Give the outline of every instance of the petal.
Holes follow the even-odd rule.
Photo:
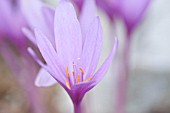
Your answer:
[[[50,29],[52,29],[48,22],[46,22],[46,17],[44,16],[42,8],[47,6],[44,4],[39,0],[21,0],[21,6],[23,13],[26,18],[27,21],[29,25],[32,29],[33,30],[34,28],[38,28],[39,29],[48,37],[50,41],[53,45],[54,47],[54,40],[53,36],[54,38],[53,30]],[[51,15],[50,17],[52,17]]]
[[[79,64],[81,68],[85,70],[85,74],[88,74],[84,76],[86,77],[84,78],[87,78],[87,75],[92,74],[92,71],[94,71],[96,67],[98,60],[99,59],[102,45],[102,29],[99,18],[97,16],[92,23],[93,23],[90,27],[90,28],[86,36],[86,39],[84,43],[83,50],[80,60],[80,64]],[[88,71],[90,68],[90,73],[88,73]],[[93,60],[95,61],[92,61]]]
[[[72,0],[76,6],[77,6],[79,11],[83,10],[82,9],[82,6],[84,2],[84,0]]]
[[[86,37],[85,38],[87,31],[88,33],[89,28],[92,23],[92,22],[96,16],[96,8],[95,1],[93,0],[85,0],[84,3],[82,11],[80,17],[80,22],[82,33],[83,40],[82,38],[83,44],[84,42],[84,41]]]
[[[50,74],[52,74],[52,75],[57,81],[63,83],[61,84],[65,84],[66,78],[64,75],[62,68],[62,64],[60,62],[55,50],[50,42],[47,38],[42,32],[37,29],[35,29],[35,34],[38,47],[41,53],[47,64],[47,65],[50,69],[49,72],[50,70]]]
[[[103,10],[108,16],[111,21],[113,21],[114,15],[115,15],[120,12],[118,10],[121,4],[121,0],[96,0],[96,2],[97,6]]]
[[[135,25],[139,23],[140,19],[141,20],[144,13],[148,6],[151,1],[152,0],[122,0],[121,10],[123,18],[124,18],[125,23],[126,23],[128,28],[130,29],[134,29],[132,28],[136,26]]]
[[[46,87],[51,86],[57,83],[57,82],[45,69],[41,68],[36,78],[35,85],[39,87]]]
[[[94,80],[96,84],[102,80],[108,70],[111,63],[112,59],[116,52],[118,45],[118,40],[119,39],[115,38],[114,46],[111,52],[107,58],[99,69],[95,74],[92,79]]]
[[[28,47],[27,50],[32,57],[39,65],[47,70],[48,70],[47,66],[40,60],[34,51],[31,47]]]
[[[98,33],[97,40],[96,39],[95,49],[91,60],[90,67],[90,68],[86,77],[87,78],[91,77],[89,76],[92,75],[93,75],[94,71],[95,71],[99,61],[100,56],[102,49],[102,38],[103,32],[102,31],[102,27],[99,23]]]
[[[71,61],[72,64],[72,60],[80,57],[80,54],[82,50],[82,41],[80,25],[77,19],[76,14],[74,8],[71,3],[66,0],[62,0],[59,4],[57,8],[56,7],[54,24],[55,32],[55,37],[57,52],[60,58],[62,58],[63,62],[64,65],[65,63],[65,66],[68,66]]]
[[[51,32],[52,36],[48,38],[52,38],[50,39],[49,39],[53,44],[55,43],[51,41],[54,41],[55,40],[54,37],[54,18],[55,10],[50,7],[46,6],[43,6],[42,9],[45,21],[48,26],[49,31]]]

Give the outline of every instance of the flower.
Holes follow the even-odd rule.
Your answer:
[[[145,13],[147,8],[149,5],[151,1],[152,0],[95,0],[98,7],[102,9],[108,16],[111,21],[114,21],[115,19],[115,17],[117,17],[121,18],[124,22],[126,26],[127,30],[127,31],[130,35],[131,33],[135,27],[139,24],[143,17]],[[82,0],[72,0],[77,6],[79,10],[80,12],[84,3],[84,1]]]
[[[41,53],[47,64],[43,64],[36,56],[32,49],[28,49],[33,57],[44,69],[48,71],[53,78],[65,89],[71,98],[75,106],[78,106],[83,98],[86,92],[90,90],[102,80],[106,73],[111,63],[112,58],[116,51],[118,44],[117,38],[115,38],[115,43],[113,48],[111,52],[105,61],[95,74],[95,72],[99,59],[102,47],[102,27],[100,23],[99,17],[95,17],[93,13],[95,5],[90,5],[95,3],[91,0],[87,0],[83,9],[84,10],[81,16],[80,23],[78,20],[74,8],[71,3],[66,0],[61,0],[58,6],[55,11],[54,20],[55,47],[54,47],[45,34],[40,30],[36,28],[35,33],[37,45]],[[44,82],[52,82],[49,80],[41,80]],[[93,10],[90,12],[86,12],[90,9]],[[47,85],[51,85],[50,83]]]
[[[23,28],[22,30],[26,37],[36,45],[36,42],[33,30],[34,28],[38,28],[39,29],[48,37],[52,44],[54,43],[54,39],[53,36],[54,38],[53,27],[54,15],[54,11],[51,7],[44,3],[40,0],[22,0],[21,2],[21,6],[24,16],[25,16],[28,23],[28,26]]]
[[[48,38],[50,42],[51,42],[53,46],[55,45],[54,42],[54,34],[53,30],[54,24],[54,15],[55,11],[51,7],[44,3],[40,0],[22,0],[21,5],[22,10],[24,15],[25,16],[28,23],[28,25],[27,27],[23,27],[22,30],[24,34],[31,42],[37,46],[36,41],[35,35],[34,32],[34,28],[40,29]],[[38,75],[35,84],[38,86],[47,86],[52,85],[56,83],[56,80],[50,75],[49,74],[45,69],[41,68],[38,73]],[[43,81],[46,80],[46,82]],[[49,81],[51,82],[48,82]]]
[[[127,31],[130,35],[131,33],[136,26],[138,25],[145,13],[145,12],[151,1],[152,0],[96,0],[97,5],[101,8],[106,12],[110,19],[110,20],[114,20],[114,17],[117,16],[121,18],[124,22],[126,26],[127,30]]]
[[[17,47],[19,48],[17,49],[23,49],[21,48],[25,47],[26,38],[25,37],[22,33],[21,30],[22,27],[27,25],[27,24],[21,10],[20,4],[21,0],[1,0],[0,3],[0,19],[1,17],[0,26],[0,37],[11,42]]]

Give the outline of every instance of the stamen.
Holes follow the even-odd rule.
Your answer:
[[[88,82],[88,81],[92,80],[92,78],[88,78],[83,82]]]
[[[66,66],[66,77],[69,78],[70,76],[69,72],[68,71],[68,66]]]
[[[82,73],[83,76],[84,74],[84,70],[81,68],[79,68]]]
[[[81,82],[80,81],[80,75],[78,75],[77,78],[77,83]]]
[[[66,85],[68,89],[71,89],[70,85],[68,81],[66,81]]]

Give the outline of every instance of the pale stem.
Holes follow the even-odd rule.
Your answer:
[[[129,72],[129,62],[130,46],[130,41],[131,43],[130,35],[127,35],[126,39],[125,40],[123,51],[123,53],[120,60],[118,70],[119,70],[118,73],[117,87],[116,87],[117,89],[116,102],[116,106],[115,110],[116,109],[115,113],[125,113],[126,100],[127,88],[128,84]]]

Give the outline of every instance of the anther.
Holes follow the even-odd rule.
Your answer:
[[[81,82],[80,81],[80,75],[78,75],[77,78],[77,83]]]
[[[84,70],[81,68],[79,68],[82,73],[83,76],[84,74]]]
[[[88,82],[88,81],[92,80],[92,78],[88,78],[83,82]]]
[[[66,85],[68,89],[71,89],[70,85],[68,81],[66,81]]]
[[[68,66],[66,66],[66,77],[69,78],[70,76],[69,72],[68,71]]]

